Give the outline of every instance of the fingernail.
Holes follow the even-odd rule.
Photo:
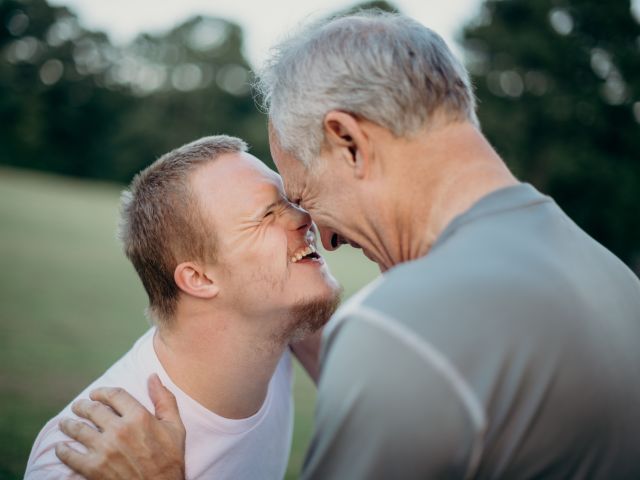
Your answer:
[[[62,460],[66,457],[69,451],[69,447],[64,443],[57,443],[55,446],[55,450],[56,456]]]
[[[65,430],[69,430],[73,427],[74,420],[68,418],[64,418],[59,421],[59,426],[63,431]]]

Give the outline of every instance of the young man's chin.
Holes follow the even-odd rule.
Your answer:
[[[340,303],[342,290],[337,288],[325,297],[304,299],[300,301],[290,309],[290,313],[291,322],[289,323],[287,335],[291,341],[298,341],[317,331],[325,325],[334,313]]]

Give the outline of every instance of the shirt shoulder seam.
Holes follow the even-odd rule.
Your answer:
[[[360,304],[352,306],[348,314],[357,314],[348,321],[358,320],[363,321],[392,335],[409,348],[427,363],[447,382],[458,397],[465,409],[475,430],[472,448],[466,473],[464,478],[472,478],[478,467],[484,447],[484,436],[487,426],[487,416],[479,398],[459,371],[443,353],[427,340],[418,336],[407,327],[392,317],[372,308]]]

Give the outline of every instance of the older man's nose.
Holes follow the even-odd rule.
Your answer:
[[[327,228],[322,227],[318,227],[322,244],[325,250],[330,251],[336,250],[342,243],[338,234],[331,230]]]

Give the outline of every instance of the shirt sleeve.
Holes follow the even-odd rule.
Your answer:
[[[461,395],[441,368],[431,362],[406,335],[399,335],[362,315],[356,313],[343,320],[327,340],[323,360],[323,368],[318,391],[315,431],[302,474],[302,479],[386,479],[391,478],[414,479],[461,479],[469,475],[477,449],[477,428]]]
[[[28,462],[25,474],[25,480],[53,480],[78,478],[78,476],[64,464],[59,460],[55,453],[55,445],[60,442],[65,443],[71,447],[81,452],[86,452],[84,446],[66,436],[58,427],[58,423],[63,417],[59,415],[48,422],[38,436],[33,446]],[[79,419],[69,411],[65,416],[72,418]]]

